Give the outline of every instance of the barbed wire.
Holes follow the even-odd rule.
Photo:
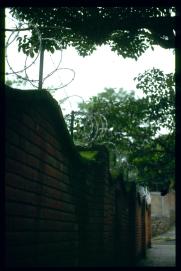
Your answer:
[[[97,113],[87,113],[79,111],[75,111],[70,114],[67,114],[65,117],[69,131],[72,129],[70,125],[72,116],[74,121],[73,125],[74,135],[73,133],[73,138],[75,142],[75,144],[77,140],[79,144],[86,145],[90,145],[93,143],[102,139],[107,131],[108,131],[108,123],[106,118],[103,114]]]
[[[46,76],[44,77],[43,82],[52,75],[53,75],[54,72],[58,70],[60,65],[62,61],[62,50],[60,50],[61,54],[60,59],[56,68]],[[50,53],[50,58],[52,62],[53,65],[55,65],[51,55]]]
[[[18,33],[15,37],[12,42],[10,43],[9,42],[9,41],[11,37],[14,33],[12,32],[9,37],[5,45],[6,51],[5,55],[6,61],[11,71],[12,69],[12,72],[7,72],[4,74],[9,75],[14,74],[18,75],[18,73],[22,72],[29,68],[34,64],[37,59],[39,55],[39,51],[37,55],[37,56],[33,62],[28,66],[25,65],[24,68],[18,71],[14,71],[12,67],[9,62],[8,58],[7,49],[10,45],[11,44],[15,41],[16,37],[19,35],[19,31]],[[26,60],[28,57],[29,56],[26,56]]]
[[[134,167],[130,164],[129,164],[125,156],[121,151],[117,144],[111,141],[111,136],[108,134],[111,132],[108,123],[107,119],[104,114],[95,112],[89,113],[91,112],[72,111],[71,114],[66,114],[64,117],[66,123],[75,145],[91,148],[93,146],[99,144],[106,146],[109,151],[110,159],[110,165],[111,169],[119,170],[121,167],[123,171],[126,179],[132,178],[128,176],[128,171],[132,172],[131,171],[131,167]],[[63,102],[67,99],[65,98],[62,102]],[[72,97],[67,97],[70,98]]]
[[[25,56],[24,67],[16,71],[12,66],[9,60],[8,55],[8,50],[17,39],[19,36],[21,31],[33,30],[37,33],[40,49],[42,43],[47,40],[51,40],[55,42],[59,48],[60,56],[58,63],[56,65],[52,57],[52,54],[48,53],[54,69],[42,78],[42,85],[45,81],[56,73],[58,77],[60,84],[58,87],[48,87],[48,91],[50,91],[54,95],[56,91],[66,87],[75,79],[75,73],[74,69],[69,68],[65,67],[60,67],[61,63],[62,63],[63,53],[60,42],[54,38],[42,37],[40,28],[36,25],[31,25],[27,28],[22,28],[25,24],[21,24],[16,25],[16,22],[13,20],[15,24],[15,29],[6,29],[6,31],[12,31],[8,38],[6,42],[6,62],[11,72],[6,72],[7,76],[11,75],[15,75],[26,82],[28,82],[34,87],[32,88],[38,89],[39,79],[32,78],[31,79],[29,73],[34,64],[35,66],[37,61],[40,56],[40,50],[38,50],[37,55],[32,60],[30,64],[28,64],[29,56]],[[71,111],[73,112],[74,116],[73,123],[72,122],[72,115],[68,114],[64,116],[68,128],[70,132],[73,128],[73,139],[75,144],[86,146],[90,146],[96,142],[100,142],[108,147],[108,149],[111,149],[115,157],[115,161],[119,164],[120,152],[116,145],[112,142],[108,140],[104,140],[106,137],[106,133],[110,132],[109,131],[108,122],[104,114],[96,113],[97,112],[90,113]],[[64,84],[61,82],[60,73],[58,73],[64,70],[71,71],[73,75],[70,81]],[[73,97],[78,97],[82,99],[83,103],[85,103],[84,99],[78,95],[72,95],[68,96],[64,88],[65,98],[59,100],[59,104],[61,105],[65,102],[68,101],[72,111],[71,99]],[[33,51],[33,47],[29,49]],[[24,73],[24,76],[21,74]],[[70,126],[73,125],[73,127]]]
[[[29,65],[27,63],[29,59],[29,56],[26,56],[24,63],[24,67],[18,70],[15,70],[12,66],[9,60],[8,55],[8,50],[11,45],[15,42],[20,34],[21,31],[34,30],[35,30],[36,33],[38,37],[39,43],[39,48],[41,47],[41,43],[46,40],[53,40],[58,46],[60,53],[60,59],[58,63],[54,68],[52,71],[42,78],[42,83],[43,83],[49,78],[57,72],[61,72],[63,70],[71,71],[73,75],[72,78],[68,82],[64,84],[61,82],[60,86],[56,87],[52,87],[48,89],[54,90],[54,92],[63,88],[67,87],[75,78],[75,72],[73,69],[69,68],[59,67],[62,62],[62,51],[60,42],[54,38],[44,37],[43,38],[40,29],[37,25],[31,25],[30,23],[30,27],[25,27],[25,24],[19,23],[12,18],[11,19],[9,16],[5,16],[14,23],[15,27],[10,29],[6,28],[5,31],[10,31],[12,32],[9,36],[6,42],[5,48],[6,50],[5,56],[7,65],[10,71],[6,71],[5,74],[6,76],[13,75],[22,80],[29,83],[34,87],[32,88],[38,89],[38,87],[39,79],[31,78],[30,77],[29,73],[29,69],[33,67],[36,63],[40,55],[40,50],[38,50],[38,52],[36,56]],[[52,60],[51,54],[48,55],[51,57]],[[60,76],[59,79],[61,81]],[[33,51],[33,46],[32,49]]]
[[[64,90],[65,95],[66,97],[66,101],[68,99],[69,105],[71,109],[72,112],[72,105],[70,99],[69,98],[72,96],[68,96],[68,95],[65,89]],[[60,88],[52,88],[54,89],[50,88],[49,89],[49,90],[54,92],[54,94],[57,90],[62,88],[66,86],[66,85],[62,86],[58,87]],[[75,76],[75,72],[72,68],[72,72],[74,73],[72,80],[67,83],[67,86],[69,84],[74,80]],[[54,65],[55,65],[53,60],[51,57],[51,60],[53,64]],[[58,75],[60,82],[61,80],[59,76],[59,73]],[[59,104],[61,104],[61,100],[59,100]],[[57,69],[59,69],[59,66],[57,66]],[[62,61],[62,58],[61,59]]]
[[[68,99],[73,97],[77,97],[81,99],[82,99],[82,100],[85,105],[85,102],[82,96],[75,94],[73,95],[71,95],[59,100],[60,105],[61,104],[67,100]]]
[[[48,87],[48,91],[53,94],[57,91],[66,87],[75,80],[75,73],[74,69],[69,68],[60,66],[62,62],[63,54],[63,50],[60,42],[54,38],[46,37],[42,37],[41,29],[36,25],[32,25],[30,22],[30,27],[25,28],[25,24],[17,23],[13,18],[9,18],[15,25],[15,29],[6,29],[6,31],[11,31],[11,32],[6,42],[6,51],[5,55],[6,61],[10,71],[5,73],[7,76],[11,75],[15,75],[22,80],[31,84],[33,88],[38,89],[40,84],[40,79],[31,78],[29,73],[31,68],[34,66],[39,58],[41,63],[41,50],[43,42],[48,40],[50,41],[54,41],[59,48],[60,56],[57,64],[53,61],[52,54],[48,53],[53,66],[53,70],[46,75],[42,76],[42,80],[41,84],[43,85],[47,79],[48,79],[56,73],[59,79],[60,85],[56,87]],[[108,122],[106,117],[102,114],[95,112],[91,113],[87,113],[78,111],[78,112],[72,110],[71,97],[78,97],[82,99],[83,103],[85,103],[84,99],[78,95],[67,95],[67,94],[64,88],[65,98],[59,100],[60,106],[68,100],[72,113],[64,116],[65,121],[67,125],[69,131],[72,136],[75,145],[80,145],[88,147],[98,142],[106,146],[110,152],[113,167],[120,166],[121,161],[120,160],[121,155],[119,150],[115,143],[111,142],[106,135],[110,130],[108,126]],[[37,53],[30,63],[28,65],[29,56],[25,56],[24,67],[20,69],[15,71],[10,62],[8,56],[8,50],[17,40],[20,35],[20,31],[27,31],[29,30],[34,30],[38,38],[38,45],[39,49]],[[72,78],[64,85],[60,77],[60,72],[64,70],[73,72]],[[30,49],[33,53],[33,45]],[[22,75],[24,72],[24,76]]]

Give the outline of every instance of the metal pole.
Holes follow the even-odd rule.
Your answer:
[[[42,39],[40,36],[40,58],[39,73],[39,85],[38,89],[41,90],[42,90],[43,80],[43,70],[44,54],[44,49],[42,41]]]

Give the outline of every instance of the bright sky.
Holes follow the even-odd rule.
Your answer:
[[[110,46],[101,46],[90,56],[84,58],[78,55],[78,54],[74,48],[69,48],[62,52],[62,60],[60,66],[61,70],[57,71],[50,77],[46,80],[43,86],[45,88],[53,86],[58,88],[63,82],[63,85],[68,83],[72,79],[73,73],[72,71],[64,68],[74,69],[75,73],[75,77],[73,81],[65,87],[55,92],[54,97],[59,100],[68,96],[75,95],[81,96],[85,100],[109,87],[115,88],[117,89],[122,88],[125,90],[135,90],[137,95],[141,95],[140,91],[136,90],[136,84],[133,79],[134,77],[148,69],[152,69],[153,67],[161,69],[166,73],[175,72],[175,55],[173,54],[173,50],[163,49],[156,45],[154,51],[148,49],[136,62],[134,59],[124,58],[111,51]],[[25,56],[17,51],[17,44],[15,40],[8,48],[7,53],[8,59],[12,68],[16,71],[23,69],[25,62]],[[52,71],[53,71],[61,57],[61,51],[57,51],[53,54],[45,53],[44,62],[44,77]],[[81,98],[77,97],[72,97],[63,103],[62,107],[69,111],[77,108],[76,103],[81,102]],[[38,58],[35,65],[28,69],[27,73],[30,79],[38,80],[39,62],[39,58]],[[8,19],[7,22],[6,27],[12,27],[13,23]],[[28,58],[27,63],[31,63],[33,59]],[[34,88],[28,84],[27,88]],[[7,32],[7,37],[11,33]],[[9,71],[8,64],[7,66],[7,71]]]

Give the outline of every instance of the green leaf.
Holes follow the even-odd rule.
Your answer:
[[[105,45],[109,45],[113,51],[125,58],[127,57],[135,59],[142,55],[149,46],[153,49],[152,45],[156,44],[165,47],[168,43],[171,49],[175,47],[174,43],[173,22],[173,9],[168,7],[163,10],[161,7],[149,7],[151,8],[139,7],[103,7],[101,12],[99,12],[99,7],[89,8],[91,7],[68,7],[50,8],[14,7],[9,10],[17,20],[22,22],[28,22],[28,24],[44,27],[43,34],[46,37],[51,37],[61,44],[61,48],[67,48],[67,46],[74,46],[80,55],[85,56],[92,54],[97,46]],[[35,47],[39,47],[39,41],[37,35],[37,28],[31,30],[31,37],[24,36],[23,43],[32,43]],[[45,42],[45,49],[49,50],[53,45],[55,49],[59,49],[55,41],[51,40]],[[168,36],[168,41],[164,45],[163,35]],[[169,37],[167,33],[171,33]]]
[[[35,57],[34,56],[34,54],[31,50],[30,53],[31,58]]]

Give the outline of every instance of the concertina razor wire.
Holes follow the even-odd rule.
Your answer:
[[[57,65],[52,61],[53,66],[55,66],[54,69],[45,76],[42,79],[42,84],[50,77],[57,72],[64,70],[69,71],[73,74],[72,78],[68,82],[64,84],[61,82],[59,86],[55,87],[48,87],[48,90],[54,92],[63,88],[67,86],[74,80],[75,76],[75,72],[73,69],[69,68],[60,67],[62,60],[62,52],[61,45],[57,39],[46,37],[42,37],[42,35],[37,25],[30,25],[30,28],[25,28],[26,24],[19,23],[14,20],[15,19],[9,18],[7,18],[14,22],[14,28],[10,29],[11,32],[9,36],[6,40],[5,49],[5,57],[7,66],[10,71],[6,71],[5,73],[6,77],[12,75],[16,75],[16,77],[24,81],[29,83],[35,89],[39,89],[39,79],[34,79],[29,77],[28,71],[33,65],[37,65],[37,62],[40,56],[40,50],[42,42],[46,40],[52,40],[58,45],[60,53],[60,60],[59,60]],[[15,43],[20,36],[20,32],[25,30],[31,29],[35,30],[38,37],[39,43],[39,49],[36,56],[34,57],[33,58],[30,64],[27,64],[27,62],[30,58],[31,57],[27,56],[26,55],[24,63],[24,67],[18,70],[15,70],[9,60],[8,53],[8,51],[10,47],[14,43]],[[51,54],[49,53],[49,54],[51,58]]]
[[[76,145],[89,146],[98,143],[104,144],[110,150],[114,153],[115,159],[119,164],[120,152],[114,143],[108,140],[105,140],[104,136],[109,130],[108,123],[106,117],[102,114],[96,113],[89,113],[72,111],[72,113],[65,115],[64,119],[67,125],[69,131],[72,136],[73,140]],[[64,68],[60,67],[62,60],[62,53],[61,44],[55,38],[43,37],[38,26],[34,25],[30,25],[30,28],[35,30],[38,37],[39,43],[39,49],[36,56],[32,60],[30,64],[26,64],[30,58],[29,56],[25,56],[24,67],[16,71],[12,66],[9,60],[8,53],[9,47],[14,43],[15,43],[20,35],[20,32],[29,28],[23,28],[27,24],[17,23],[14,19],[10,18],[13,21],[15,25],[14,29],[11,29],[11,33],[6,41],[5,49],[5,56],[7,65],[10,71],[5,73],[6,76],[15,75],[20,79],[31,84],[34,89],[39,90],[39,83],[40,78],[36,79],[30,78],[28,71],[33,65],[37,65],[37,62],[40,56],[41,50],[40,52],[42,42],[46,40],[51,40],[55,41],[59,48],[60,54],[60,58],[56,66],[53,60],[51,54],[49,54],[53,65],[54,69],[46,75],[42,77],[42,84],[55,73],[64,70],[72,71],[73,75],[71,79],[68,83],[64,84],[61,82],[59,87],[48,87],[48,91],[52,94],[61,89],[67,86],[74,80],[75,76],[75,71],[70,68]],[[60,105],[71,98],[76,96],[80,98],[84,101],[82,97],[78,95],[74,95],[68,96],[67,94],[64,99],[59,100]],[[72,122],[72,114],[74,114],[73,124]],[[81,128],[81,133],[77,134]],[[83,121],[85,123],[82,125]],[[62,80],[59,78],[60,81]]]

